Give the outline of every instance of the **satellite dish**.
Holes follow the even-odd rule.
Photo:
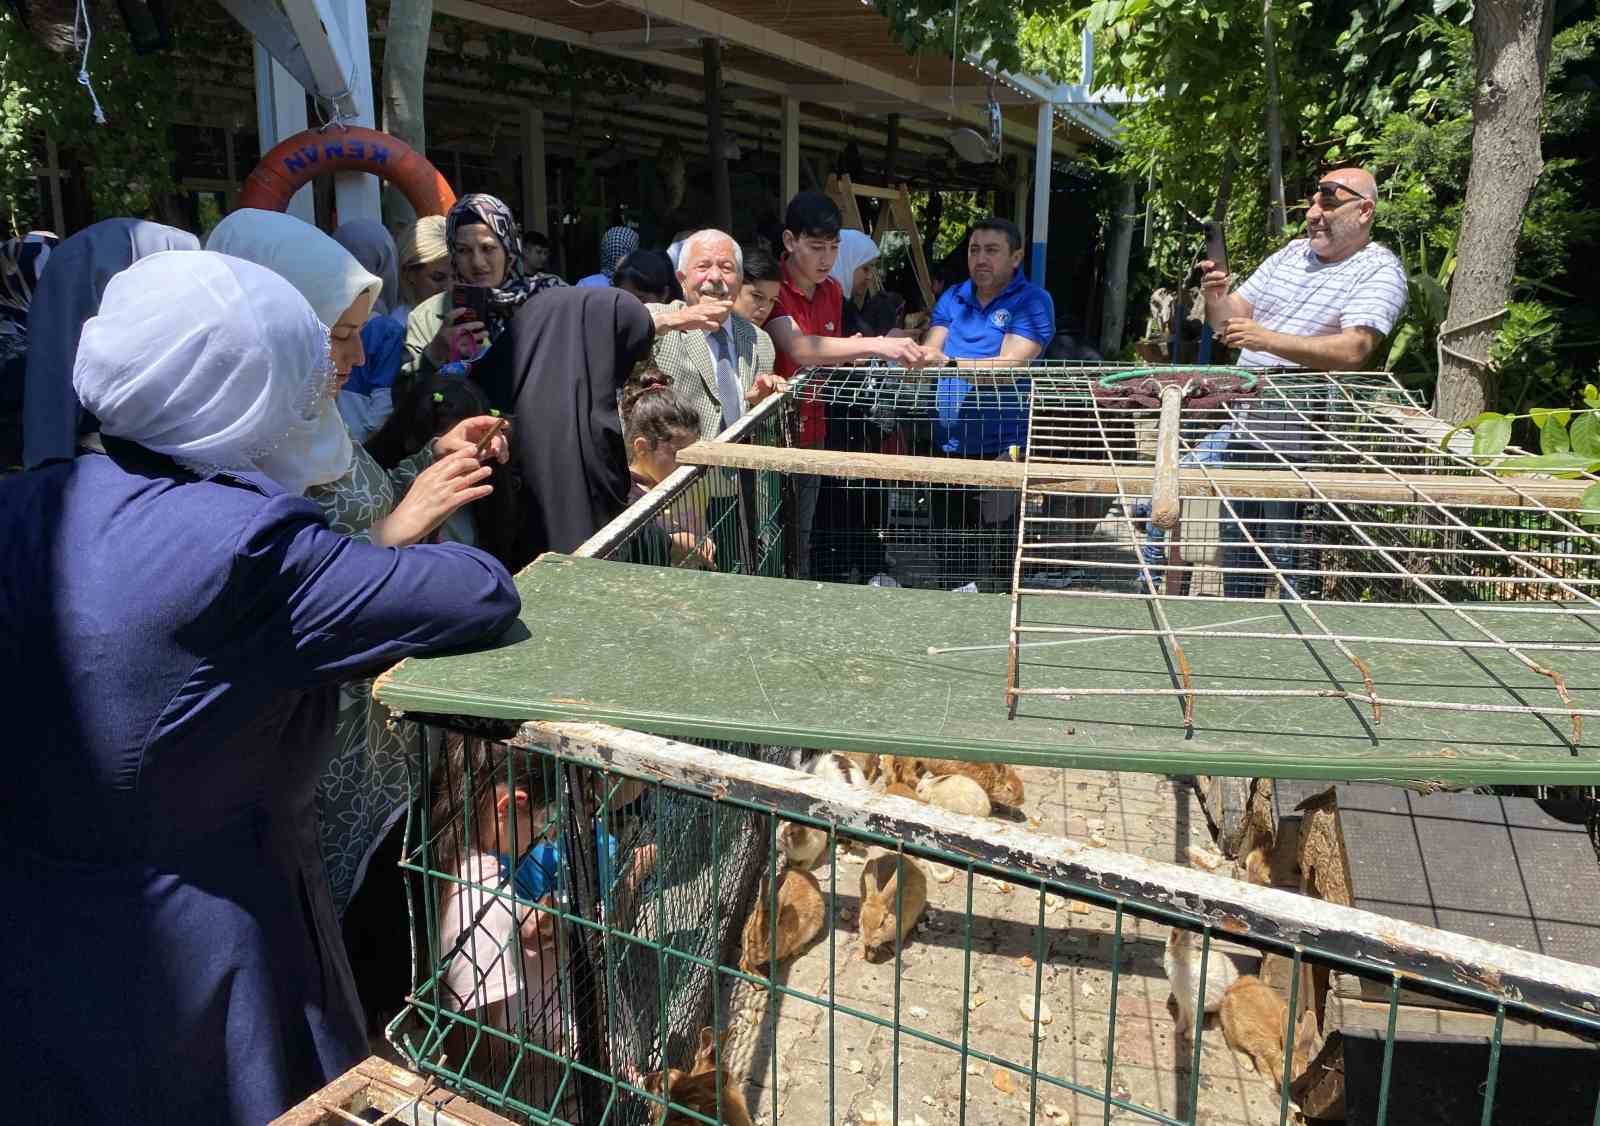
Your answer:
[[[981,133],[971,127],[961,127],[948,132],[946,139],[961,160],[970,163],[993,163],[998,159],[999,153]]]

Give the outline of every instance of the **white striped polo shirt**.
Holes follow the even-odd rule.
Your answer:
[[[1305,238],[1291,242],[1267,259],[1236,292],[1253,307],[1252,319],[1268,330],[1299,336],[1331,335],[1355,327],[1370,327],[1387,337],[1406,306],[1407,296],[1406,280],[1400,260],[1384,246],[1372,242],[1345,259],[1329,263],[1316,255]],[[1236,362],[1244,367],[1294,366],[1272,353],[1246,349]]]

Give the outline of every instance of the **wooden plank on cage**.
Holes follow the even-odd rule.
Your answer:
[[[275,1119],[268,1126],[340,1126],[386,1122],[440,1126],[513,1126],[508,1120],[473,1103],[461,1095],[373,1055]]]
[[[1304,471],[1182,466],[1178,476],[1184,499],[1225,495],[1231,499],[1317,499],[1317,490],[1337,499],[1361,503],[1396,503],[1422,499],[1457,506],[1523,506],[1534,501],[1552,508],[1577,509],[1591,481],[1536,478],[1308,470]],[[1021,490],[1024,473],[1022,464],[1013,461],[883,454],[698,441],[677,453],[679,464],[755,469],[789,473]],[[1119,484],[1148,493],[1156,477],[1152,464],[1064,461],[1032,464],[1035,492],[1118,494]]]
[[[1434,1007],[1429,998],[1428,1005],[1399,1004],[1396,1010],[1396,1035],[1402,1037],[1422,1037],[1445,1036],[1488,1040],[1493,1034],[1495,1018],[1492,1014],[1461,1009]],[[1387,1031],[1390,1007],[1388,1001],[1349,997],[1330,992],[1326,1008],[1328,1029],[1342,1032],[1365,1031],[1383,1034]],[[1560,1029],[1546,1028],[1507,1016],[1501,1037],[1506,1044],[1536,1044],[1542,1046],[1593,1047],[1593,1041]]]
[[[590,766],[658,781],[744,808],[786,810],[837,825],[841,831],[891,837],[913,847],[933,849],[1102,897],[1119,897],[1147,911],[1170,911],[1215,925],[1219,938],[1244,939],[1281,953],[1313,942],[1317,952],[1367,967],[1375,976],[1388,977],[1397,972],[1416,980],[1430,980],[1505,1001],[1509,1017],[1536,1010],[1568,1025],[1600,1030],[1600,969],[1254,884],[1203,871],[1040,833],[1024,824],[961,815],[772,764],[600,724],[529,723],[513,737],[517,744],[544,746]]]

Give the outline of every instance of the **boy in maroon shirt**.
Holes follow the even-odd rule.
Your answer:
[[[842,215],[834,201],[821,192],[801,192],[790,201],[785,212],[780,293],[766,328],[776,347],[776,370],[786,380],[802,367],[842,364],[873,357],[909,367],[927,364],[931,355],[909,337],[843,337],[843,294],[840,285],[829,274],[838,252]],[[797,478],[800,567],[802,576],[810,574],[810,542],[820,480],[815,474]],[[826,412],[822,400],[810,397],[799,400],[800,432],[796,440],[800,446],[821,446],[826,435]]]

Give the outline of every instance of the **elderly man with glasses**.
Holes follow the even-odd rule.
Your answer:
[[[1294,366],[1324,371],[1360,369],[1404,310],[1407,292],[1404,271],[1395,254],[1371,240],[1377,193],[1374,178],[1362,168],[1342,168],[1325,174],[1308,203],[1305,238],[1293,241],[1270,257],[1233,294],[1228,292],[1230,276],[1209,261],[1202,263],[1207,318],[1218,338],[1242,352],[1237,363],[1247,367]]]

